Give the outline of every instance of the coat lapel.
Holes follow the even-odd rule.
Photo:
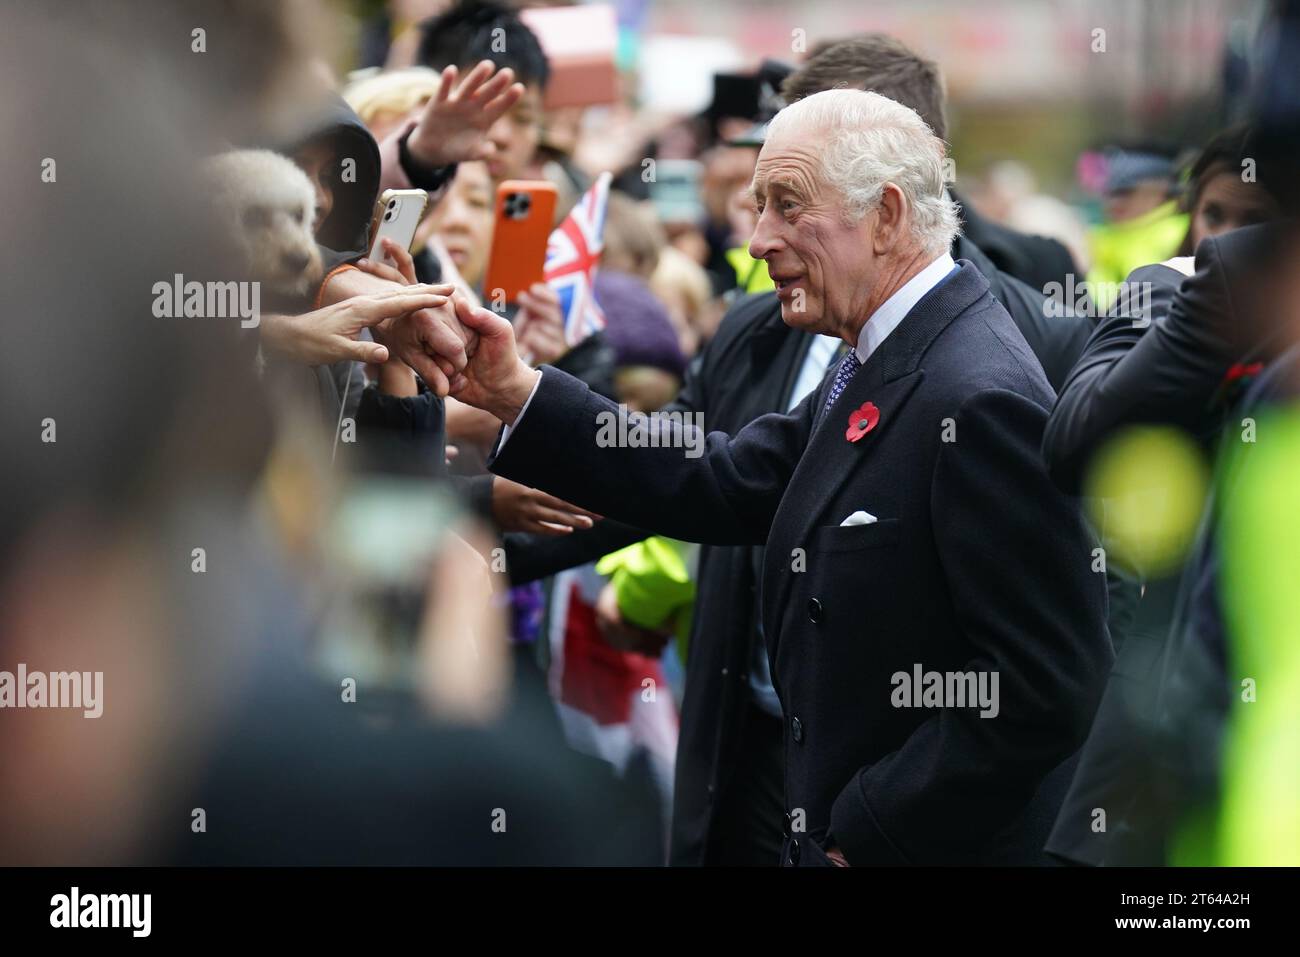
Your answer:
[[[809,548],[814,527],[844,518],[825,514],[830,503],[865,458],[873,454],[925,373],[918,370],[889,382],[883,376],[884,363],[878,350],[849,382],[841,396],[817,425],[792,477],[768,540],[783,543],[776,549],[769,549],[768,581],[775,574],[780,583],[774,608],[784,608],[795,576],[788,573],[791,550],[796,547]],[[874,429],[854,443],[846,438],[849,414],[868,401],[874,402],[880,411],[880,418]],[[823,404],[830,389],[828,384],[815,395],[819,406]],[[765,629],[774,643],[772,629]],[[767,615],[765,621],[779,620]]]
[[[853,377],[831,409],[817,421],[775,517],[769,541],[779,547],[769,550],[764,583],[780,582],[771,601],[764,599],[764,622],[772,660],[776,661],[777,626],[794,579],[788,572],[792,547],[809,548],[814,528],[844,517],[824,514],[830,503],[866,457],[873,455],[925,375],[919,364],[925,351],[957,315],[988,293],[988,282],[968,261],[962,261],[957,272],[924,296]],[[850,413],[869,400],[881,411],[877,426],[854,443],[846,437]],[[824,405],[834,378],[829,375],[816,394],[817,409]]]

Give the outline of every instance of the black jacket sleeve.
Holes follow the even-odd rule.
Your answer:
[[[653,532],[607,518],[596,523],[593,528],[559,536],[550,536],[526,533],[509,533],[503,537],[511,584],[519,585],[594,561],[605,555],[649,537]],[[684,384],[676,399],[662,410],[666,412],[702,412],[708,420],[710,383],[716,374],[716,360],[735,336],[742,333],[745,325],[733,323],[704,347],[698,361],[688,369]],[[747,324],[749,320],[747,315],[740,318]]]
[[[699,457],[688,457],[676,448],[601,447],[600,430],[619,413],[617,407],[569,375],[544,365],[541,380],[520,423],[497,449],[489,465],[494,473],[546,491],[599,513],[679,539],[710,544],[764,544],[779,502],[801,457],[813,421],[812,406],[808,399],[788,415],[771,414],[760,418],[732,437],[718,431],[704,435],[691,424],[684,425],[692,445],[701,441]]]
[[[492,509],[492,493],[494,476],[488,474],[460,475],[452,474],[449,479],[451,485],[471,513],[490,526],[494,525],[495,519]]]
[[[1059,393],[1069,374],[1094,329],[1094,322],[1086,316],[1073,314],[1042,291],[1031,287],[1011,274],[1001,271],[980,248],[965,237],[958,237],[953,250],[954,257],[968,259],[989,281],[990,293],[1007,311],[1041,366],[1050,385]]]
[[[1123,296],[1092,338],[1061,392],[1044,434],[1043,452],[1053,479],[1066,492],[1078,493],[1089,460],[1118,427],[1139,423],[1178,425],[1201,437],[1216,430],[1218,422],[1210,407],[1232,363],[1251,349],[1242,333],[1246,323],[1242,300],[1276,233],[1268,227],[1251,227],[1203,241],[1197,249],[1195,272],[1189,277],[1161,265],[1142,267],[1128,277]],[[1147,313],[1131,300],[1149,295]]]
[[[373,387],[362,389],[356,412],[356,445],[363,458],[363,467],[408,475],[425,475],[437,478],[445,477],[445,417],[443,400],[421,384],[419,394],[413,397],[399,397],[386,394]]]

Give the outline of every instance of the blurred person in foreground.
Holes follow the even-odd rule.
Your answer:
[[[35,708],[7,714],[0,726],[6,773],[0,781],[0,855],[6,864],[113,865],[168,863],[652,863],[656,836],[638,831],[646,810],[598,769],[531,738],[528,724],[510,730],[458,716],[378,730],[305,660],[312,624],[273,528],[259,510],[256,490],[280,442],[254,370],[256,332],[217,316],[159,319],[150,312],[151,284],[176,272],[219,281],[233,274],[197,204],[193,170],[223,142],[247,141],[254,116],[274,130],[305,96],[305,25],[322,20],[314,4],[230,3],[205,20],[210,52],[195,58],[190,49],[191,17],[171,4],[109,1],[70,21],[30,7],[7,12],[0,59],[30,81],[0,93],[0,118],[7,129],[23,122],[57,159],[57,179],[17,194],[5,226],[30,254],[6,291],[15,307],[44,316],[14,331],[18,352],[6,352],[0,426],[9,450],[3,495],[0,650],[35,670],[103,672],[103,715]],[[421,569],[436,590],[424,636],[433,663],[471,627],[487,642],[497,626],[482,602],[483,568],[456,552]],[[0,154],[0,174],[24,183],[34,171],[24,155]],[[97,250],[68,286],[65,251],[79,242]],[[290,469],[289,487],[299,489],[322,473]],[[510,811],[508,833],[492,832],[493,808]],[[58,429],[41,442],[43,417]],[[196,808],[207,812],[206,829],[197,828]],[[55,366],[69,381],[37,373]],[[130,144],[104,155],[99,143]]]
[[[684,457],[680,448],[600,447],[599,413],[618,414],[613,405],[555,369],[532,370],[518,360],[508,322],[486,310],[459,303],[457,315],[479,335],[477,350],[453,386],[461,399],[490,411],[506,425],[492,468],[577,500],[605,514],[687,540],[768,546],[763,570],[762,623],[783,719],[786,831],[781,860],[790,865],[917,863],[1043,863],[1042,849],[1111,664],[1103,582],[1089,569],[1092,544],[1075,503],[1051,486],[1037,450],[1053,394],[1028,346],[978,270],[947,255],[958,221],[943,183],[944,147],[915,112],[875,93],[836,89],[807,97],[777,114],[761,153],[753,187],[760,217],[750,253],[767,261],[786,323],[839,336],[850,349],[828,378],[789,414],[767,416],[731,437],[712,432],[699,458]],[[964,696],[926,704],[901,692],[921,668],[1000,681],[997,702],[981,711]],[[951,417],[960,439],[944,443],[933,426]],[[998,506],[1010,495],[1019,503],[1012,512]]]
[[[1170,781],[1202,781],[1187,793],[1203,788],[1218,760],[1214,723],[1226,706],[1218,693],[1205,695],[1195,719],[1198,740],[1169,741],[1163,702],[1179,647],[1204,647],[1205,621],[1189,624],[1181,611],[1207,552],[1195,525],[1213,496],[1205,474],[1252,381],[1286,346],[1270,313],[1282,311],[1275,284],[1289,229],[1282,223],[1246,225],[1259,218],[1277,220],[1290,173],[1281,155],[1258,142],[1257,131],[1234,128],[1214,137],[1193,166],[1188,244],[1197,250],[1195,260],[1180,257],[1135,269],[1120,288],[1120,298],[1094,334],[1062,392],[1044,435],[1044,455],[1054,480],[1066,491],[1091,493],[1096,521],[1109,554],[1109,567],[1141,583],[1140,599],[1112,606],[1111,631],[1119,657],[1049,848],[1064,859],[1087,864],[1162,863],[1168,855],[1170,794],[1149,784],[1152,763],[1167,766]],[[1243,158],[1258,161],[1258,182],[1242,183]],[[1109,808],[1106,829],[1091,826],[1095,807]],[[1162,524],[1142,520],[1152,514],[1168,516]],[[1220,648],[1201,661],[1224,661]]]

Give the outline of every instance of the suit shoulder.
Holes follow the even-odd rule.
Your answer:
[[[986,391],[1006,391],[1022,395],[1047,410],[1051,409],[1056,397],[1039,363],[1007,311],[992,297],[987,295],[954,319],[934,343],[923,364],[928,378],[935,379],[938,392],[946,403],[963,403],[972,396]]]

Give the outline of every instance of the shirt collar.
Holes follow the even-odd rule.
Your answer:
[[[956,265],[950,254],[945,251],[900,288],[868,318],[860,331],[856,351],[859,362],[864,364],[870,356],[924,296],[943,281]]]

